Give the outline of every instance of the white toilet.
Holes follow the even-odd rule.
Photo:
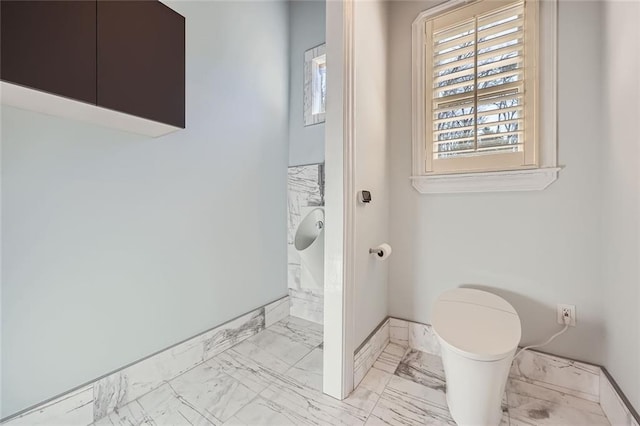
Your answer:
[[[521,326],[519,316],[513,307],[505,300],[491,293],[475,289],[459,288],[444,292],[436,301],[431,323],[441,345],[446,382],[446,397],[452,417],[459,426],[476,425],[488,426],[499,425],[502,417],[501,402],[513,357],[521,338]]]

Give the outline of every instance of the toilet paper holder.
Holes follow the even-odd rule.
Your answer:
[[[378,248],[370,248],[369,251],[370,254],[376,254],[380,257],[382,257],[384,255],[384,251],[382,249]]]
[[[392,249],[390,245],[386,243],[383,243],[376,247],[370,248],[368,253],[376,255],[378,260],[383,260],[387,259],[390,255],[392,251]]]

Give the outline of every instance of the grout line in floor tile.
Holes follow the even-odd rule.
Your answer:
[[[305,357],[309,355],[311,352],[307,353],[307,354],[294,364],[292,365],[280,375],[289,380],[293,381],[301,386],[306,386],[301,383],[300,383],[288,374],[292,369],[296,368],[297,364],[302,361]],[[268,386],[269,388],[273,383]],[[315,391],[314,389],[308,388],[310,389]],[[323,372],[324,374],[324,369]],[[265,390],[267,389],[266,387]]]
[[[283,336],[288,338],[292,340],[293,342],[298,343],[309,348],[314,349],[320,345],[312,345],[306,342],[298,340],[295,337],[295,333],[287,334],[283,333],[273,330],[268,330],[274,333],[280,335],[278,336]]]
[[[387,383],[380,394],[378,396],[372,408],[368,414],[367,415],[363,424],[363,425],[366,424],[372,414],[375,410],[382,396],[382,394],[388,385],[388,383]]]
[[[389,385],[391,378],[387,382],[382,390],[379,395],[372,409],[368,414],[365,420],[364,424],[366,424],[370,417],[373,413],[377,407],[380,401],[383,394],[386,390]],[[388,373],[383,370],[378,369],[372,366],[369,370],[370,371],[371,369],[375,369],[384,373]],[[389,373],[387,374],[389,374],[393,375],[395,374]]]
[[[256,395],[249,401],[237,410],[230,418],[230,419],[236,416],[241,411],[246,407],[252,403],[257,399],[261,397],[261,393],[256,393]],[[266,389],[266,388],[264,389],[265,391]],[[269,386],[266,387],[268,388]],[[222,422],[225,423],[227,422]]]
[[[197,413],[203,418],[208,421],[209,421],[207,417],[201,412],[199,408],[195,406],[192,402],[182,395],[176,391],[170,383],[166,381],[166,383],[170,388],[176,398],[181,402],[186,405]],[[204,409],[207,413],[216,420],[224,424],[224,421],[223,421],[210,412],[205,408]],[[142,403],[138,403],[142,406]],[[143,408],[144,410],[144,405]]]
[[[220,373],[238,384],[238,385],[243,386],[249,390],[250,392],[254,392],[252,389],[245,385],[239,380],[235,378],[229,374],[223,371],[219,371]],[[256,394],[250,401],[243,405],[237,410],[228,418],[230,418],[236,415],[237,413],[251,402],[257,398],[260,394],[259,392],[255,392]],[[229,420],[223,421],[217,417],[210,413],[212,416],[223,423],[224,423]],[[182,395],[180,396],[186,400],[187,400],[186,397],[182,397]],[[206,364],[208,365],[213,368],[210,364]],[[255,362],[253,359],[251,360]],[[256,364],[260,364],[258,363],[256,362]],[[205,361],[206,362],[210,360]]]

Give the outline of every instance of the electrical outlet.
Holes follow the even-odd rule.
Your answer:
[[[557,304],[557,323],[564,325],[565,323],[564,318],[569,318],[569,326],[576,326],[576,309],[575,305]]]

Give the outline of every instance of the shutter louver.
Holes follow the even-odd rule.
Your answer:
[[[431,136],[432,160],[438,160],[524,151],[525,106],[525,5],[522,1],[490,10],[484,9],[463,21],[438,27],[437,23],[430,28],[428,67],[432,73],[432,79],[429,83],[432,91],[427,100],[431,105]]]

